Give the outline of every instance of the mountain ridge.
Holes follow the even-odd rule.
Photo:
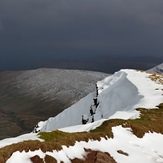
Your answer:
[[[0,141],[0,159],[2,163],[4,156],[7,163],[19,162],[27,163],[31,162],[35,163],[38,161],[48,163],[50,159],[53,162],[64,162],[68,163],[79,162],[91,162],[95,163],[99,160],[106,162],[110,160],[115,163],[132,163],[143,162],[147,161],[148,163],[163,162],[163,129],[162,125],[163,105],[163,74],[149,73],[144,71],[136,70],[123,69],[111,76],[107,77],[101,81],[97,82],[98,93],[96,90],[80,100],[75,104],[66,109],[54,118],[49,118],[46,122],[41,122],[36,126],[35,131],[40,133],[32,133],[20,136],[12,139],[8,139]],[[89,120],[86,124],[82,124],[82,115],[87,116]],[[10,152],[4,155],[5,151],[10,147]],[[92,116],[90,110],[92,106],[94,112]],[[90,121],[94,116],[94,122]]]
[[[158,104],[162,102],[162,96],[156,94],[158,92],[162,93],[162,91],[159,84],[153,87],[153,81],[149,78],[150,74],[144,72],[133,70],[129,70],[121,70],[110,76],[101,81],[97,82],[98,90],[99,94],[97,98],[100,105],[95,108],[96,112],[94,115],[94,120],[96,121],[104,118],[108,119],[111,116],[115,118],[120,118],[115,116],[114,117],[115,112],[118,117],[118,113],[125,111],[130,117],[138,117],[137,113],[135,113],[134,108],[142,107],[149,108],[153,108]],[[75,104],[65,110],[58,115],[54,118],[50,118],[46,121],[44,126],[38,130],[45,131],[49,131],[69,126],[80,125],[82,121],[81,115],[85,115],[89,117],[90,111],[90,107],[94,104],[93,99],[96,98],[96,94],[97,93],[93,92]],[[146,92],[151,90],[155,91],[156,87],[158,90],[152,96],[147,94]],[[151,103],[147,104],[146,102],[149,98],[153,99]],[[139,83],[139,80],[149,84]],[[117,99],[115,104],[114,99]],[[71,116],[71,119],[67,118]],[[89,123],[91,120],[89,118]],[[123,119],[123,116],[120,117]],[[40,124],[43,125],[43,123]]]

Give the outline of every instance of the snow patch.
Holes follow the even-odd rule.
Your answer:
[[[8,138],[1,140],[0,141],[0,148],[4,147],[8,145],[10,145],[14,143],[18,143],[26,140],[36,140],[43,141],[43,140],[38,138],[36,133],[30,133],[28,134],[24,134],[20,136],[13,138]]]

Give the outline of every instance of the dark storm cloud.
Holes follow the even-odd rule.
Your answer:
[[[0,64],[4,63],[4,61],[9,64],[14,61],[18,63],[22,61],[39,60],[51,59],[61,54],[67,56],[71,54],[80,55],[94,54],[99,55],[103,54],[106,55],[162,55],[163,49],[162,45],[163,43],[163,0],[80,0],[0,0]]]

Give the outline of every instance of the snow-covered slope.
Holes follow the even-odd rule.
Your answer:
[[[155,67],[148,70],[150,72],[154,72],[158,73],[163,74],[163,63]]]
[[[139,112],[134,108],[143,107],[150,109],[163,102],[163,76],[159,74],[159,81],[157,74],[153,75],[145,72],[125,69],[118,72],[109,77],[108,77],[101,81],[97,82],[98,94],[96,91],[88,95],[75,104],[65,110],[54,118],[50,118],[44,122],[39,122],[37,130],[46,131],[57,129],[68,132],[74,132],[89,131],[102,124],[105,120],[113,118],[119,118],[126,119],[139,117]],[[58,163],[61,162],[70,163],[74,158],[85,159],[88,153],[84,149],[90,149],[94,151],[108,152],[117,163],[135,163],[139,162],[158,163],[163,163],[163,135],[158,133],[146,133],[143,138],[139,138],[132,133],[130,128],[124,128],[121,126],[112,127],[113,138],[106,138],[108,139],[101,138],[101,140],[97,141],[91,139],[87,142],[82,141],[76,142],[74,146],[70,146],[68,147],[63,145],[61,150],[57,151],[57,150],[43,152],[41,149],[33,151],[15,151],[7,161],[7,163],[31,163],[31,158],[35,156],[45,161],[45,157],[48,155],[56,159]],[[0,141],[0,147],[4,147],[13,143],[31,139],[34,140],[39,140],[36,133],[33,133],[25,135],[12,139],[7,139]],[[84,125],[81,124],[81,116],[84,115],[84,118],[90,120]],[[95,122],[90,123],[93,117],[90,113],[90,105],[94,112],[94,118]],[[94,106],[96,97],[98,101],[98,107]],[[108,154],[102,161],[108,162],[107,160]]]
[[[46,122],[41,122],[37,125],[39,126],[38,130],[45,131],[50,131],[70,126],[79,125],[82,123],[82,114],[87,121],[88,118],[88,123],[92,122],[92,117],[96,121],[101,119],[120,118],[124,119],[135,118],[139,116],[139,112],[134,110],[139,107],[152,108],[154,107],[163,101],[162,91],[163,87],[162,85],[153,81],[149,78],[150,74],[145,72],[138,71],[125,69],[118,72],[108,77],[101,81],[97,82],[98,92],[98,96],[96,97],[96,92],[91,93],[87,96],[75,104],[65,110],[54,118],[49,118]],[[94,98],[97,98],[99,104],[96,109],[94,105]],[[92,116],[90,113],[91,106],[95,114]]]

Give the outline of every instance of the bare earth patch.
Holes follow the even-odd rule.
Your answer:
[[[130,156],[129,155],[128,153],[121,150],[116,151],[120,154],[122,154],[126,156]]]
[[[85,158],[84,160],[78,159],[76,158],[70,161],[73,163],[116,163],[116,161],[112,158],[114,157],[111,157],[109,153],[107,153],[99,151],[95,151],[88,149],[86,149],[86,153],[87,151],[88,153]]]

